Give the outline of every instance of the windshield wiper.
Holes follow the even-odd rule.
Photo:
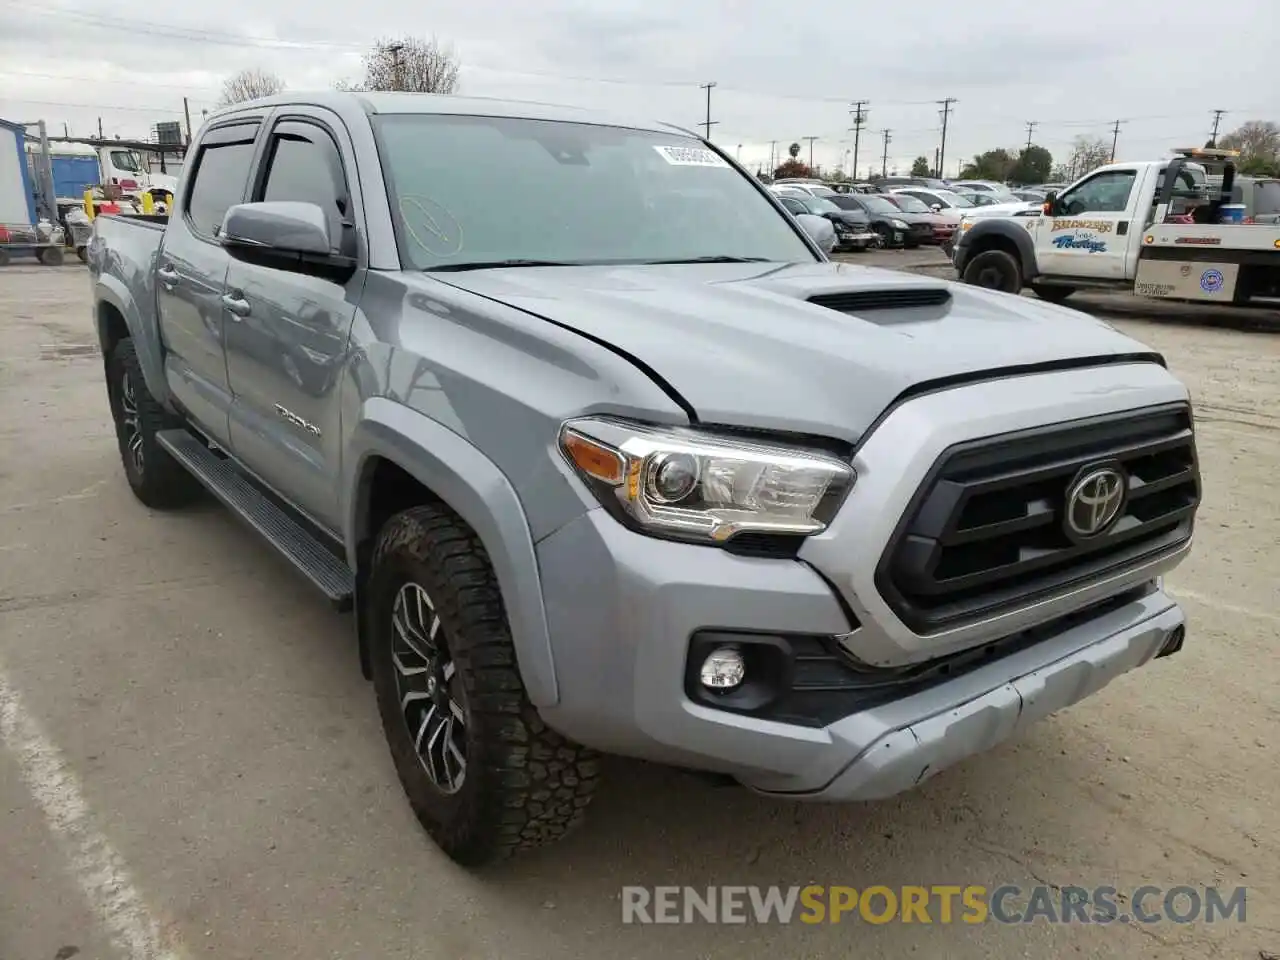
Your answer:
[[[759,257],[744,257],[724,255],[711,255],[697,257],[678,259],[646,261],[646,265],[679,264],[722,263],[747,263],[768,262],[767,258]]]
[[[458,263],[447,263],[423,268],[425,272],[457,272],[473,270],[519,267],[562,266],[579,266],[585,263],[581,261],[558,261],[527,259],[508,259],[506,260],[481,261]]]

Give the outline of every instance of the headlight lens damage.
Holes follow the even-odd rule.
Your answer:
[[[630,525],[654,535],[720,544],[743,532],[807,536],[824,530],[856,479],[850,465],[824,453],[721,436],[683,428],[657,428],[604,419],[579,419],[563,425],[558,443],[567,460],[611,512]]]

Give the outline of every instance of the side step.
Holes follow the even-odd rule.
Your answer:
[[[173,457],[223,503],[249,525],[341,609],[349,609],[354,593],[354,578],[347,565],[286,511],[266,496],[229,461],[214,454],[206,444],[185,430],[168,430],[157,433],[157,440]]]

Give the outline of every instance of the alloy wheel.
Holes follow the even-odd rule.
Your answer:
[[[127,450],[137,473],[141,476],[144,466],[143,438],[132,379],[128,371],[122,373],[120,395],[121,423]]]
[[[427,592],[416,583],[407,582],[397,592],[392,613],[392,658],[401,712],[419,759],[429,779],[444,794],[453,794],[462,788],[467,772],[466,740],[467,717],[465,697],[440,619]]]

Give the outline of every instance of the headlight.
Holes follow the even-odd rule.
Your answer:
[[[908,229],[908,225],[903,221],[895,219],[890,221],[892,226],[896,229],[900,230],[904,230]]]
[[[560,431],[559,446],[568,461],[606,507],[625,523],[652,535],[719,544],[742,532],[808,536],[823,531],[855,481],[852,467],[829,454],[720,436],[691,429],[651,427],[604,419],[584,419],[567,422]]]

